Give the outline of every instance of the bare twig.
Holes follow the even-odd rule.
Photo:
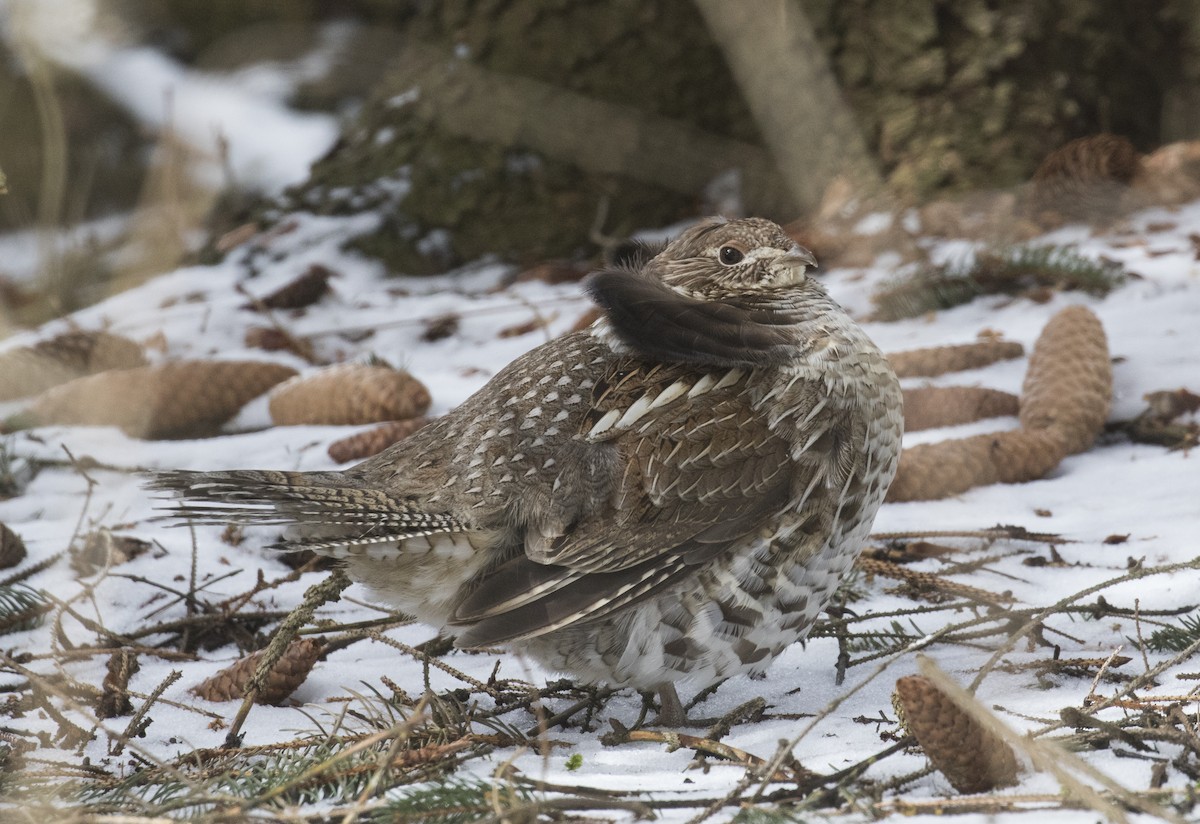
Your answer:
[[[133,715],[123,734],[113,739],[113,744],[110,748],[110,755],[119,755],[124,749],[125,744],[135,737],[139,737],[146,727],[145,716],[151,706],[158,701],[163,692],[182,677],[182,672],[178,670],[172,670],[152,692]]]
[[[298,629],[309,621],[317,608],[328,601],[337,600],[340,594],[351,582],[342,569],[337,569],[325,580],[309,588],[302,603],[287,616],[277,630],[271,642],[264,651],[258,668],[247,686],[244,699],[226,737],[225,746],[231,748],[240,746],[240,732],[257,696],[275,665],[288,648]]]

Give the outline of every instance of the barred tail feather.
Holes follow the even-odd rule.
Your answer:
[[[338,526],[371,528],[373,540],[397,539],[462,530],[462,525],[451,513],[423,511],[415,499],[394,495],[379,489],[364,489],[338,472],[293,472],[254,470],[203,472],[175,470],[158,473],[146,485],[149,490],[168,493],[179,499],[166,507],[172,517],[204,523],[239,523],[259,525],[289,525]]]

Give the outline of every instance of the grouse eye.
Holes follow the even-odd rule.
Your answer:
[[[728,266],[735,265],[743,260],[745,256],[741,250],[733,246],[723,246],[719,251],[719,259],[722,264]]]

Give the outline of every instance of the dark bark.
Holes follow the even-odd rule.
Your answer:
[[[357,243],[401,272],[437,271],[491,252],[518,262],[593,253],[593,228],[614,236],[722,207],[712,185],[725,169],[739,169],[745,210],[783,220],[794,218],[816,198],[797,189],[796,160],[812,140],[799,130],[800,151],[781,143],[778,123],[768,128],[753,117],[793,94],[801,113],[820,122],[835,106],[816,101],[770,52],[785,93],[746,94],[737,82],[772,77],[771,71],[746,71],[744,49],[737,79],[727,66],[728,32],[713,38],[690,0],[450,0],[410,6],[395,64],[335,150],[315,166],[311,181],[291,194],[291,205],[339,214],[381,207],[388,216],[382,229]],[[902,200],[917,200],[935,192],[1011,186],[1026,180],[1046,154],[1074,137],[1106,130],[1127,136],[1143,151],[1161,142],[1165,100],[1190,99],[1196,72],[1193,0],[1157,0],[1133,5],[1122,0],[911,0],[780,0],[763,8],[783,19],[788,2],[801,10],[820,47],[812,66],[828,63],[879,178]],[[829,179],[828,147],[811,147],[814,181]]]

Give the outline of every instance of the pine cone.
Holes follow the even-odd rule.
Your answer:
[[[81,576],[89,576],[104,568],[123,564],[140,556],[153,546],[150,542],[130,536],[114,534],[108,528],[100,527],[86,535],[80,545],[72,544],[69,554],[71,568]]]
[[[503,339],[522,336],[545,328],[546,324],[545,320],[540,317],[536,317],[527,321],[504,327],[497,331],[497,336]]]
[[[460,324],[460,316],[456,313],[446,313],[426,321],[421,337],[423,341],[431,343],[453,336],[458,332]]]
[[[244,361],[183,361],[114,371],[77,379],[45,392],[15,423],[28,426],[51,425],[111,425],[119,427],[130,436],[149,439],[199,437],[213,434],[248,402],[276,384],[296,374],[290,367],[272,363]]]
[[[1016,415],[1019,409],[1019,398],[1013,394],[994,389],[979,387],[939,387],[928,386],[903,390],[905,427],[906,432],[960,424],[997,416]]]
[[[304,682],[319,657],[322,644],[315,639],[295,639],[269,673],[256,699],[258,704],[277,704],[282,702]],[[241,700],[257,669],[264,653],[260,650],[240,660],[215,674],[194,688],[192,692],[201,698],[210,701]]]
[[[36,394],[81,376],[117,369],[135,367],[146,363],[141,347],[132,340],[104,332],[68,332],[28,347],[16,348],[0,355],[0,402]]]
[[[1048,155],[1033,176],[1033,188],[1030,201],[1031,215],[1044,225],[1053,226],[1065,221],[1110,220],[1124,209],[1123,199],[1140,167],[1141,157],[1130,141],[1124,137],[1108,134],[1100,134],[1071,141]]]
[[[975,486],[999,483],[1019,483],[1039,479],[1058,465],[1066,453],[1061,437],[1051,431],[1018,431],[997,432],[911,447],[903,451],[895,478],[885,500],[892,502],[940,499],[961,493]]]
[[[281,330],[271,327],[261,327],[255,326],[247,329],[244,335],[244,345],[248,348],[261,349],[267,351],[289,350],[293,348],[292,338]]]
[[[14,532],[4,523],[0,523],[0,569],[11,568],[21,563],[28,554],[22,538]]]
[[[317,302],[330,291],[329,280],[335,273],[321,264],[312,264],[305,273],[264,297],[244,305],[240,308],[258,311],[262,308],[277,309],[293,309],[304,308]]]
[[[1069,455],[1089,449],[1102,430],[1110,407],[1112,395],[1112,368],[1103,326],[1094,313],[1081,305],[1064,309],[1052,317],[1039,337],[1029,363],[1022,391],[1020,419],[1024,429],[1051,431],[1061,438]]]
[[[308,375],[297,376],[271,391],[269,408],[272,420],[277,425],[354,425],[416,418],[428,410],[431,401],[429,393],[423,384],[407,372],[384,365],[352,363],[329,367]]]
[[[244,337],[244,345],[248,348],[255,348],[267,351],[289,351],[303,359],[312,361],[314,357],[313,345],[309,339],[290,335],[284,330],[272,327],[251,327],[246,330]]]
[[[1015,785],[1018,767],[1011,747],[957,706],[928,679],[923,676],[915,675],[899,679],[896,683],[894,702],[903,724],[916,739],[931,762],[949,781],[956,790],[963,794],[987,792],[996,788]]]
[[[1200,411],[1200,395],[1191,392],[1183,387],[1176,390],[1162,390],[1143,394],[1143,400],[1147,402],[1148,406],[1144,413],[1157,420],[1165,423],[1169,422],[1182,415],[1195,413]]]
[[[376,454],[409,436],[428,423],[429,419],[422,417],[407,420],[386,422],[369,430],[357,433],[334,442],[328,448],[329,457],[336,462],[343,463],[355,460],[361,460]]]
[[[215,249],[219,254],[224,255],[233,249],[247,242],[253,238],[260,232],[261,228],[256,222],[248,222],[226,232],[217,239],[214,245]]]
[[[974,343],[917,349],[887,354],[887,358],[898,377],[929,377],[986,366],[998,361],[1017,358],[1025,353],[1020,343],[996,340],[986,340]]]

